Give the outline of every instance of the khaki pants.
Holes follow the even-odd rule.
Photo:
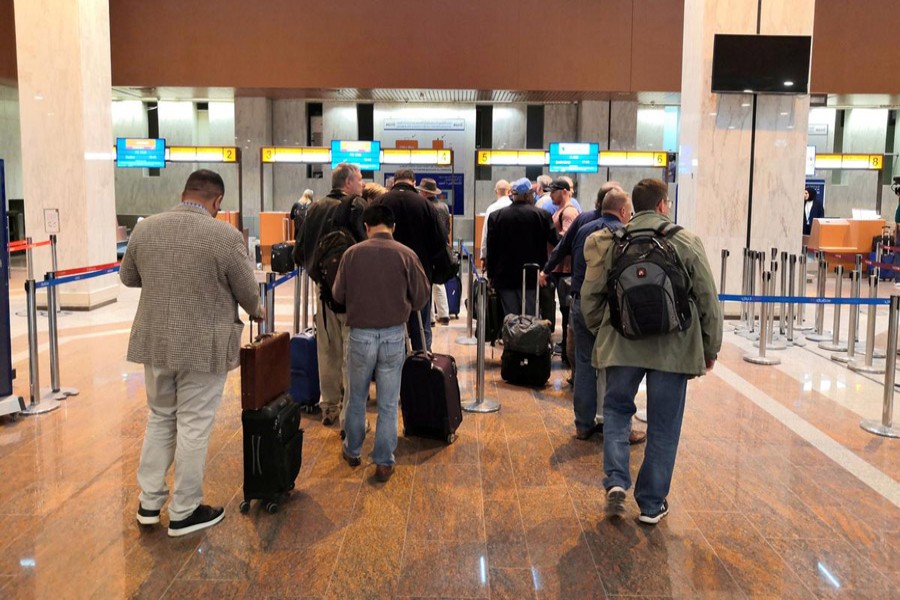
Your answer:
[[[141,488],[140,503],[147,510],[160,510],[167,499],[169,491],[165,479],[174,459],[175,465],[175,490],[169,508],[170,521],[181,520],[191,515],[203,499],[202,486],[209,440],[216,413],[221,401],[227,374],[213,374],[191,371],[177,371],[145,365],[145,382],[149,412],[137,480]]]
[[[320,404],[323,416],[339,416],[342,424],[349,394],[349,383],[346,364],[349,332],[345,314],[335,314],[321,299],[317,297],[317,312],[315,316],[318,365],[321,395]]]

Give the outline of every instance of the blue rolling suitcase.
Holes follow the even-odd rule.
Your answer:
[[[446,292],[449,308],[449,314],[454,318],[458,318],[460,313],[461,306],[462,284],[460,277],[457,276],[452,278],[444,284]]]
[[[292,337],[290,347],[290,387],[289,394],[296,403],[304,407],[307,412],[312,412],[319,402],[320,392],[316,338],[315,329],[310,328]]]

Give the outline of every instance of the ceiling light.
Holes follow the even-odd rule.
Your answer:
[[[789,80],[784,82],[784,86],[787,87],[792,87],[794,84],[794,82]]]
[[[750,103],[742,103],[741,106],[744,107],[750,107]]]

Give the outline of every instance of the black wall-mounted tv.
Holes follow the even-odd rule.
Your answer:
[[[712,76],[712,93],[759,93],[808,94],[811,48],[811,36],[802,36],[716,34],[714,40]]]

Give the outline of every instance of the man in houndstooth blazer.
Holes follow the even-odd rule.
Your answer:
[[[145,365],[145,381],[149,413],[138,476],[141,491],[137,521],[144,525],[156,524],[168,494],[165,478],[170,465],[175,461],[175,490],[169,508],[169,536],[183,535],[218,523],[224,517],[224,509],[201,504],[204,469],[210,433],[223,392],[227,372],[239,365],[239,350],[243,324],[238,317],[238,303],[256,321],[264,316],[254,272],[241,233],[225,222],[215,219],[224,197],[224,184],[219,174],[202,169],[188,176],[180,206],[143,220],[134,229],[120,268],[120,278],[127,287],[141,287],[141,295],[130,338],[127,359]]]

